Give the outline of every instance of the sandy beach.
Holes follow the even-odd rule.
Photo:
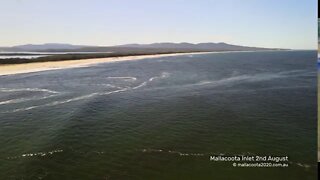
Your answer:
[[[123,61],[127,61],[140,60],[148,58],[153,58],[166,57],[184,55],[206,54],[219,53],[226,53],[249,52],[264,52],[262,51],[222,51],[214,52],[210,51],[212,52],[201,52],[179,53],[162,54],[148,55],[138,55],[132,56],[114,57],[100,58],[96,58],[76,60],[51,61],[45,62],[39,62],[20,64],[16,64],[0,65],[0,76],[27,73],[44,71],[64,69],[73,68],[87,67],[93,65],[101,63],[107,63]],[[279,50],[275,50],[273,51],[277,51]]]
[[[40,62],[32,63],[18,64],[0,65],[0,76],[18,74],[36,72],[61,69],[74,68],[85,67],[101,63],[106,63],[113,62],[126,61],[139,60],[149,58],[167,57],[171,56],[184,55],[201,54],[210,53],[219,53],[217,52],[195,52],[191,53],[177,53],[167,54],[147,55],[131,56],[119,57],[97,58],[88,59],[76,60],[54,61],[50,62]]]

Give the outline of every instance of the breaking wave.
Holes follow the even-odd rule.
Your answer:
[[[54,101],[46,104],[31,106],[22,108],[14,109],[15,110],[0,112],[3,113],[11,113],[25,111],[31,110],[39,108],[46,107],[54,106],[68,103],[82,100],[90,98],[97,96],[108,95],[127,91],[131,90],[135,90],[145,86],[149,83],[158,79],[162,79],[167,78],[171,75],[170,74],[166,72],[162,72],[160,76],[155,76],[150,78],[146,81],[143,82],[138,85],[131,87],[126,86],[126,87],[115,86],[111,84],[104,84],[107,86],[117,88],[119,89],[111,91],[103,92],[97,92],[81,96],[76,97],[69,99],[61,101]],[[127,79],[132,81],[136,81],[137,78],[133,77],[109,77],[107,78],[118,79]],[[53,93],[57,93],[59,92],[49,90],[39,89],[32,89],[35,90],[44,91]],[[16,102],[22,102],[22,98],[21,100],[16,100]],[[7,102],[3,102],[1,103],[5,103]],[[28,89],[30,88],[25,88]]]
[[[64,151],[61,149],[57,149],[55,150],[54,150],[46,152],[39,152],[31,153],[27,153],[17,156],[7,157],[7,159],[12,159],[25,158],[30,157],[43,156],[52,155],[56,153],[60,153]]]

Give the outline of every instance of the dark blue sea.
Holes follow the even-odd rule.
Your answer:
[[[131,180],[140,179],[144,180],[155,179],[218,179],[275,180],[316,179],[317,143],[317,51],[270,51],[268,52],[243,52],[184,55],[100,64],[88,67],[3,76],[0,77],[0,179],[86,179]],[[288,156],[288,167],[248,168],[233,167],[231,162],[218,162],[210,161],[210,156],[226,156],[242,155],[251,156]]]

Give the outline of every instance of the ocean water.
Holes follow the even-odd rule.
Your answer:
[[[186,55],[101,64],[89,67],[49,71],[0,77],[0,179],[147,179],[253,179],[282,179],[316,179],[317,145],[316,133],[317,51],[280,51],[278,52],[251,52]],[[210,155],[269,155],[289,157],[289,168],[241,168],[233,167],[231,162],[210,162]]]

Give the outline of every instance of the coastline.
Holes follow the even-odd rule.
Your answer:
[[[178,53],[162,54],[146,55],[128,56],[116,57],[96,58],[76,60],[51,61],[45,62],[36,62],[32,63],[16,64],[0,65],[0,76],[4,76],[11,75],[28,73],[55,70],[74,68],[88,67],[89,66],[98,64],[103,63],[107,63],[125,61],[129,61],[140,60],[150,58],[168,57],[173,56],[186,55],[203,54],[220,53],[224,53],[247,52],[259,52],[257,51],[224,51],[216,52],[210,51],[212,52],[198,52]]]

